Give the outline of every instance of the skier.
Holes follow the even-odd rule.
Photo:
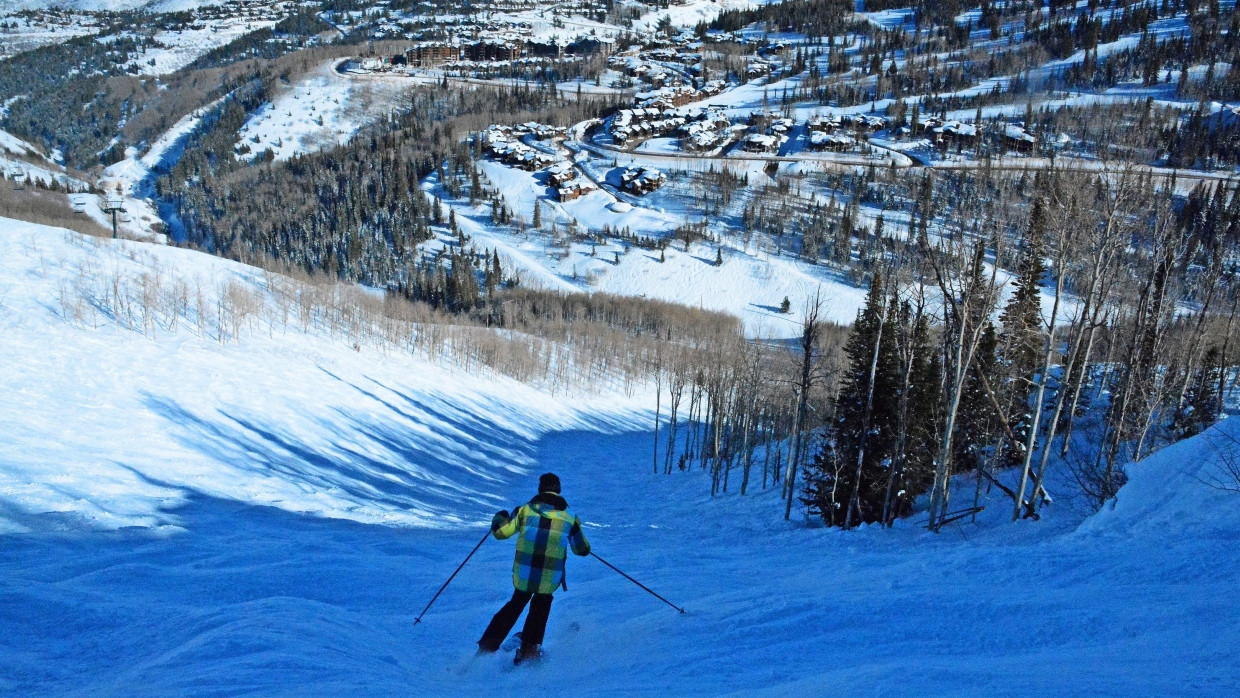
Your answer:
[[[564,569],[568,546],[578,556],[590,555],[590,546],[582,531],[580,519],[567,511],[568,504],[560,494],[561,486],[559,478],[554,473],[546,473],[539,478],[539,494],[511,514],[506,511],[496,512],[491,526],[494,537],[502,540],[519,533],[513,569],[514,592],[510,600],[495,614],[478,643],[480,653],[497,651],[528,602],[530,607],[521,635],[521,644],[514,659],[515,664],[541,657],[541,646],[554,592],[561,585],[566,589]]]

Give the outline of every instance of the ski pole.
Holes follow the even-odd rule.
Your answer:
[[[677,610],[682,614],[686,613],[685,609],[677,606],[660,595],[647,587],[596,554],[591,551],[590,555],[598,560],[608,567],[655,597]]]
[[[486,534],[460,564],[447,580],[441,587],[415,620],[414,625],[420,623],[422,618],[429,609],[468,561],[486,541],[490,537],[492,532],[489,528]]]

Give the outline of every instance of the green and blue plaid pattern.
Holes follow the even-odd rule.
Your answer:
[[[563,582],[565,561],[569,545],[576,555],[589,555],[590,547],[581,529],[580,521],[576,516],[541,502],[532,502],[519,508],[513,517],[495,532],[496,538],[505,539],[519,532],[513,570],[513,583],[517,589],[525,592],[547,594],[553,593]]]

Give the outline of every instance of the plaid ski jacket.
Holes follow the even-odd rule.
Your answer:
[[[551,594],[564,582],[564,569],[568,548],[581,557],[590,554],[590,546],[582,531],[579,518],[567,511],[568,504],[559,494],[546,492],[536,496],[528,503],[518,508],[511,518],[494,532],[496,539],[506,539],[519,533],[513,569],[513,582],[516,589],[529,593]]]

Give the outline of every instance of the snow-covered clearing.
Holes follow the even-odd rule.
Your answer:
[[[637,33],[654,32],[661,20],[666,16],[674,27],[692,27],[701,22],[709,22],[725,10],[748,9],[769,3],[764,1],[746,0],[686,0],[679,4],[670,4],[665,8],[656,8],[647,12],[633,23],[632,30]]]
[[[323,64],[254,113],[239,132],[240,144],[250,147],[250,153],[244,157],[252,158],[265,151],[272,151],[277,161],[346,143],[363,125],[385,117],[403,105],[406,93],[414,87],[411,81],[401,77],[358,79],[342,75],[334,69],[337,59]]]
[[[47,186],[55,182],[68,186],[79,185],[85,190],[86,184],[67,175],[63,167],[50,161],[34,145],[0,129],[0,176],[32,183],[39,182]]]
[[[673,243],[663,252],[647,250],[610,240],[601,244],[556,242],[548,230],[522,232],[490,224],[490,206],[448,200],[432,174],[423,187],[455,211],[457,223],[476,249],[499,252],[506,273],[518,272],[523,283],[559,290],[600,292],[665,300],[736,315],[744,321],[748,335],[783,339],[799,335],[802,309],[820,292],[826,320],[849,324],[863,303],[866,291],[822,267],[746,245],[729,235],[723,249],[723,265],[716,265],[717,245],[695,242],[686,253],[683,243]],[[528,223],[532,217],[536,196],[540,201],[545,229],[554,221],[562,232],[575,221],[581,231],[600,233],[606,225],[617,231],[627,228],[640,235],[668,236],[681,223],[701,219],[686,205],[671,198],[661,200],[668,208],[652,208],[651,197],[625,197],[622,203],[637,202],[628,206],[613,206],[618,198],[601,188],[570,202],[558,203],[538,173],[525,172],[485,159],[480,165],[490,187],[502,193],[509,208]],[[788,297],[793,311],[785,315],[778,312],[783,298]],[[453,238],[445,234],[442,245]]]
[[[0,32],[0,59],[51,44],[66,41],[75,37],[92,34],[100,30],[101,24],[93,17],[88,15],[17,17],[16,13],[23,9],[22,4],[25,0],[16,0],[17,7],[10,6],[14,0],[9,0],[0,6],[0,20],[6,24],[12,23],[17,26]]]
[[[26,156],[41,157],[39,150],[29,143],[11,134],[6,131],[0,130],[0,149],[10,154],[20,156]]]
[[[908,6],[907,8],[889,9],[873,12],[858,12],[858,17],[863,20],[883,29],[893,30],[907,24],[912,24],[916,13],[914,8]]]
[[[38,183],[46,186],[55,184],[70,192],[69,201],[74,211],[94,221],[105,229],[110,229],[112,223],[110,215],[104,211],[106,204],[105,196],[87,193],[91,189],[87,181],[68,172],[63,165],[49,160],[34,146],[0,129],[0,175],[22,185]],[[117,221],[118,231],[127,237],[151,241],[165,241],[164,235],[156,230],[162,224],[151,201],[133,196],[134,183],[106,177],[101,182],[109,193],[114,192],[118,182],[127,194],[122,196],[125,212],[119,215]]]
[[[223,346],[186,330],[145,335],[111,325],[70,324],[58,316],[57,291],[82,256],[129,268],[158,261],[189,273],[259,285],[259,272],[189,251],[121,242],[84,243],[62,231],[0,220],[0,374],[0,515],[7,522],[0,562],[0,691],[7,694],[489,695],[571,688],[573,695],[904,695],[914,687],[918,695],[1236,695],[1240,616],[1233,598],[1240,582],[1240,496],[1212,490],[1199,482],[1240,427],[1232,421],[1135,464],[1114,508],[1088,518],[1062,493],[1040,522],[1007,523],[1005,500],[996,496],[979,526],[961,523],[934,537],[909,520],[890,530],[827,531],[781,521],[773,493],[708,498],[704,472],[650,475],[649,399],[567,399],[419,361],[350,348],[312,334],[257,331]],[[510,591],[511,543],[486,542],[417,627],[411,620],[483,534],[491,512],[523,502],[545,470],[556,470],[596,552],[688,610],[682,617],[592,559],[569,561],[569,590],[556,594],[543,665],[515,670],[505,655],[472,660],[473,642]]]
[[[162,46],[144,50],[134,56],[132,64],[140,75],[163,75],[182,69],[207,52],[231,42],[246,34],[275,25],[274,20],[257,20],[242,16],[204,20],[189,28],[158,32],[154,37]]]

